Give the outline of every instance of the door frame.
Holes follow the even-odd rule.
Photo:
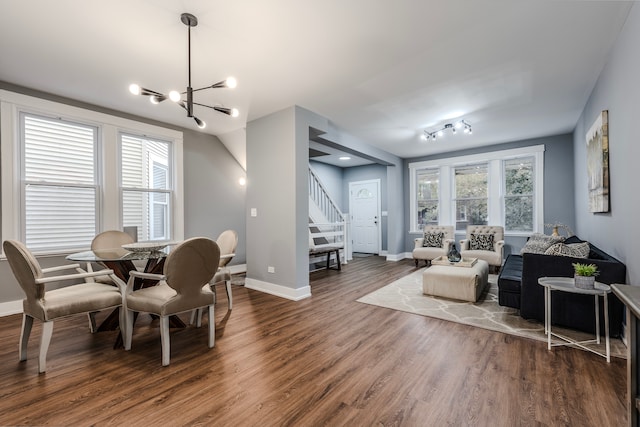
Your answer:
[[[352,251],[353,249],[353,225],[352,208],[353,204],[352,189],[354,185],[368,184],[373,183],[376,185],[377,200],[376,215],[378,219],[377,224],[377,254],[380,256],[382,244],[382,236],[381,227],[382,223],[381,210],[381,179],[373,179],[371,180],[353,181],[349,182],[349,214],[350,224],[349,228]]]

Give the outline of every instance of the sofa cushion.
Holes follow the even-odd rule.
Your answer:
[[[527,253],[531,253],[544,254],[547,249],[556,243],[560,243],[564,241],[564,237],[560,236],[554,236],[546,235],[539,233],[534,233],[529,239],[524,246],[521,251],[521,255]]]
[[[444,237],[444,232],[424,232],[423,247],[431,247],[442,248],[442,245]]]
[[[588,242],[583,242],[581,243],[571,243],[573,244],[558,243],[554,244],[548,248],[545,252],[546,255],[553,255],[566,256],[578,258],[587,258],[590,252],[590,246]]]
[[[470,239],[469,246],[470,250],[477,250],[494,251],[494,234],[475,234],[470,234]]]

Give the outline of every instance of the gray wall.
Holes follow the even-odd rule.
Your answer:
[[[639,230],[640,194],[637,188],[640,147],[638,140],[638,123],[640,119],[640,58],[637,54],[640,37],[640,6],[634,2],[624,27],[611,52],[607,62],[600,75],[574,131],[575,195],[577,234],[625,263],[627,267],[628,283],[640,286],[640,267],[634,263],[640,260]],[[610,213],[594,214],[589,212],[588,202],[586,162],[586,133],[602,110],[609,110]]]
[[[560,222],[569,226],[572,230],[576,231],[575,220],[575,209],[573,197],[574,186],[573,177],[574,162],[573,153],[573,142],[571,134],[554,136],[518,141],[486,147],[443,153],[431,156],[408,159],[404,160],[405,197],[404,202],[407,207],[410,205],[409,182],[409,173],[408,164],[414,162],[470,155],[537,145],[545,145],[544,160],[544,223]],[[505,238],[505,256],[511,253],[519,253],[527,238],[510,236]],[[412,252],[414,245],[412,240],[420,235],[407,232],[405,246],[407,252]],[[410,227],[410,213],[408,207],[405,218],[406,224]],[[463,237],[457,235],[458,242]],[[547,230],[547,234],[551,231]]]
[[[242,264],[246,262],[245,250],[245,221],[244,188],[238,185],[238,179],[244,175],[244,171],[222,144],[217,137],[192,130],[180,128],[175,126],[72,100],[1,82],[0,88],[20,93],[113,115],[182,131],[184,132],[183,146],[184,150],[184,205],[185,238],[203,235],[214,238],[223,230],[229,228],[237,229],[239,236],[239,243],[236,254],[231,264]],[[0,303],[24,299],[24,294],[15,280],[6,260],[0,260]],[[40,257],[39,261],[44,268],[66,263],[63,257]]]

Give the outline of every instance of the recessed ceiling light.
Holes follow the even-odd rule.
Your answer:
[[[348,156],[341,156],[340,158],[339,156],[339,160],[344,161],[350,160],[352,158]]]

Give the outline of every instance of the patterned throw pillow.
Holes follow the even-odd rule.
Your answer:
[[[470,250],[477,250],[494,251],[494,234],[475,234],[471,233],[470,236]]]
[[[424,234],[423,247],[431,247],[442,248],[442,244],[444,237],[444,232],[425,232]]]
[[[587,258],[590,251],[590,247],[588,242],[584,242],[580,243],[570,244],[558,243],[554,244],[547,249],[544,253],[548,255],[552,255],[565,256],[577,258]]]
[[[546,235],[539,233],[534,233],[529,239],[521,251],[521,255],[525,253],[531,253],[544,254],[546,250],[553,245],[557,243],[562,243],[565,238],[561,236],[554,236]]]

